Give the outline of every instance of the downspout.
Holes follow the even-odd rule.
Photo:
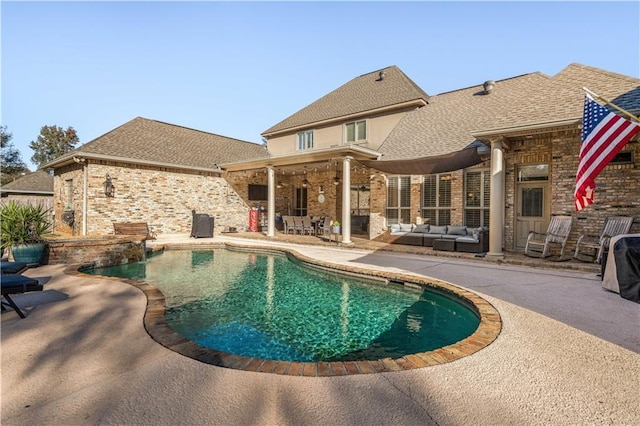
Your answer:
[[[88,221],[87,217],[88,205],[88,161],[84,160],[83,167],[83,195],[82,218],[82,236],[87,236],[87,227]]]

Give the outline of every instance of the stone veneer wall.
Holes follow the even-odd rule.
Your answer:
[[[129,165],[125,163],[101,162],[89,162],[88,167],[88,207],[87,236],[113,235],[113,222],[146,222],[154,233],[161,234],[190,234],[192,222],[192,210],[214,216],[215,233],[223,231],[228,226],[234,226],[241,230],[247,228],[249,206],[235,190],[227,183],[225,179],[214,173],[201,173],[172,169]],[[80,236],[82,232],[82,210],[83,173],[81,163],[57,171],[55,185],[56,231]],[[60,219],[67,206],[65,180],[73,179],[73,201],[71,207],[75,212],[75,222],[72,228],[66,226]],[[107,197],[104,193],[104,182],[107,173],[111,177],[115,188],[115,197]]]
[[[44,264],[92,264],[97,267],[101,267],[132,263],[145,259],[145,242],[140,240],[125,238],[82,238],[80,239],[52,240],[48,241],[45,255]]]

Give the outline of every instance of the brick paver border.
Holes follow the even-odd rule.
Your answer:
[[[230,354],[204,347],[174,332],[166,322],[164,296],[161,291],[151,285],[138,281],[114,277],[98,276],[102,279],[124,282],[138,288],[147,296],[147,306],[144,317],[144,326],[149,335],[160,344],[175,352],[210,365],[241,370],[294,376],[323,377],[402,371],[448,363],[475,353],[491,344],[501,332],[502,324],[500,314],[490,303],[476,294],[447,282],[416,275],[377,271],[332,263],[310,258],[292,249],[265,247],[257,245],[248,246],[229,243],[215,243],[204,246],[200,244],[157,247],[156,250],[204,248],[236,248],[244,250],[283,253],[293,256],[296,260],[314,268],[326,268],[336,271],[399,283],[416,288],[428,289],[454,298],[464,303],[480,317],[480,323],[475,332],[466,338],[453,344],[427,352],[406,355],[396,359],[388,358],[376,360],[333,362],[294,362],[266,360]],[[64,270],[68,275],[85,275],[81,272],[87,266],[71,265]]]

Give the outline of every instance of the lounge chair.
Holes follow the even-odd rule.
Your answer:
[[[582,235],[578,238],[574,255],[574,258],[581,261],[601,263],[604,251],[608,250],[611,237],[629,233],[633,222],[633,217],[619,216],[613,216],[605,219],[604,225],[599,237],[598,236]]]
[[[18,274],[22,272],[27,269],[28,265],[24,262],[10,261],[2,261],[0,268],[2,274]]]
[[[564,251],[571,228],[572,220],[572,216],[553,216],[550,222],[546,233],[539,233],[531,231],[528,236],[525,248],[525,255],[532,257],[546,258],[552,255],[553,250],[559,248],[559,260],[568,260],[563,258]]]
[[[11,298],[10,294],[16,294],[43,290],[43,286],[35,279],[18,274],[3,274],[1,278],[1,294],[7,301],[7,303],[1,301],[2,310],[5,310],[5,305],[12,307],[21,318],[25,318],[24,314]]]

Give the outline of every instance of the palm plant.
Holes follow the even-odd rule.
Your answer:
[[[48,218],[49,210],[41,205],[37,205],[19,204],[14,201],[7,203],[2,203],[0,210],[0,227],[1,231],[0,236],[1,248],[7,249],[21,245],[46,242],[44,236],[49,232],[52,225]]]

